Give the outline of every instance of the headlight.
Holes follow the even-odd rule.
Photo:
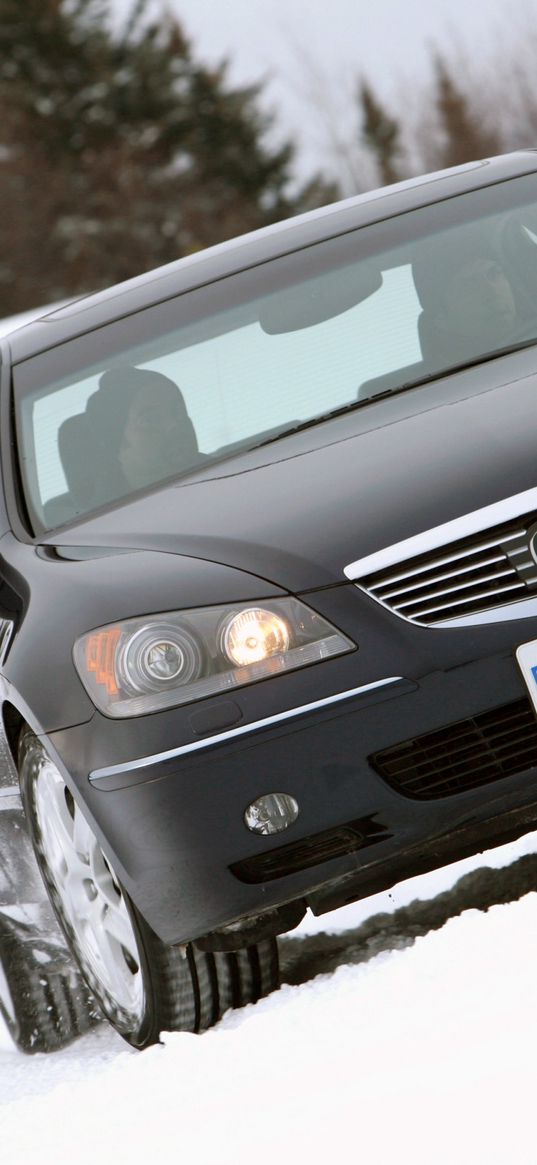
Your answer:
[[[290,598],[267,601],[264,605],[238,604],[174,612],[134,619],[97,629],[79,639],[74,646],[74,659],[78,673],[94,704],[107,715],[115,717],[135,716],[194,701],[320,661],[355,649],[355,645],[320,616],[298,600]]]
[[[231,615],[225,622],[221,632],[221,641],[223,654],[230,663],[241,666],[262,661],[272,656],[289,651],[289,625],[281,616],[262,608],[255,607],[242,610]]]

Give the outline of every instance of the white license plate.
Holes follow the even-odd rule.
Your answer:
[[[537,640],[533,640],[518,647],[516,651],[516,657],[520,668],[528,689],[529,694],[536,712],[537,712]]]

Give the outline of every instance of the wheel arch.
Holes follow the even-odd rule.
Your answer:
[[[5,701],[2,707],[2,724],[13,763],[16,769],[18,766],[18,743],[22,729],[28,724],[21,712],[9,701]]]

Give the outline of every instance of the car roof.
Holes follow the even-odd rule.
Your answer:
[[[72,301],[43,315],[10,334],[8,338],[12,361],[18,362],[131,313],[263,262],[318,242],[426,205],[537,170],[537,150],[528,149],[424,175],[372,191],[284,220],[185,257],[101,291]]]

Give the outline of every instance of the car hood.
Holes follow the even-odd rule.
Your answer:
[[[524,375],[512,384],[488,387],[483,376],[491,366],[446,379],[443,403],[437,404],[429,388],[418,389],[321,424],[232,459],[210,465],[194,475],[83,522],[45,541],[66,546],[149,549],[207,559],[241,569],[294,592],[345,582],[344,567],[352,561],[479,508],[537,485],[537,377]],[[497,368],[493,375],[502,381]]]

